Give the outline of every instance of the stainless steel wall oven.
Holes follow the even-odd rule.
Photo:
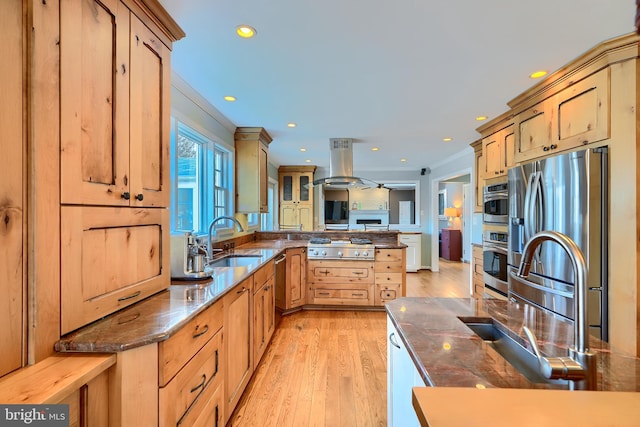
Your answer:
[[[508,249],[508,234],[504,232],[490,231],[483,232],[483,267],[485,288],[504,297],[508,296],[508,271],[507,267]]]
[[[499,184],[485,186],[483,192],[483,222],[489,224],[508,224],[509,212],[509,208],[508,183],[501,183]]]

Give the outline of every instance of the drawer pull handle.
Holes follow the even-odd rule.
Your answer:
[[[217,348],[215,351],[215,365],[213,374],[212,378],[213,378],[217,375],[218,371],[219,363],[219,351]]]
[[[133,294],[128,296],[119,298],[118,301],[120,302],[131,299],[138,297],[141,293],[141,291],[138,291]]]
[[[325,296],[329,296],[331,294],[328,292],[319,292],[319,295]]]
[[[352,293],[352,296],[356,297],[360,297],[364,295],[361,293]]]
[[[365,273],[361,271],[354,271],[353,274],[357,275],[361,275]]]
[[[191,393],[193,393],[201,388],[204,388],[206,381],[206,374],[203,374],[201,383],[191,389]]]
[[[219,413],[219,405],[216,405],[215,410],[215,427],[218,427]]]
[[[241,290],[237,291],[237,294],[241,294],[247,291],[248,291],[248,289],[244,287]]]
[[[195,339],[207,333],[209,328],[206,324],[202,330],[202,331],[196,333],[191,337]],[[197,327],[196,330],[197,332]]]
[[[393,346],[397,347],[399,349],[401,348],[400,345],[399,345],[396,343],[394,338],[395,334],[393,331],[389,336],[389,340]]]

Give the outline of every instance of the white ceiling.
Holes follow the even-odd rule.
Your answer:
[[[434,167],[468,148],[468,144],[478,139],[476,115],[494,118],[507,110],[507,102],[534,84],[528,75],[539,68],[554,71],[601,41],[634,31],[635,1],[631,0],[463,0],[451,1],[405,0],[159,0],[188,35],[173,45],[172,64],[174,70],[236,126],[262,126],[274,137],[269,152],[273,164],[305,164],[305,160],[326,169],[329,162],[329,138],[342,137],[354,138],[354,170],[359,171],[392,170],[408,171]],[[246,23],[257,28],[257,36],[247,40],[235,36],[235,26]],[[222,100],[225,94],[238,97],[234,104]],[[295,122],[298,126],[290,130],[286,123]],[[453,142],[443,143],[443,137],[453,137]]]

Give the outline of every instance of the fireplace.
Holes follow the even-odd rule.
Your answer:
[[[389,225],[389,211],[380,209],[378,210],[349,210],[349,224],[352,225],[376,224],[385,225]]]

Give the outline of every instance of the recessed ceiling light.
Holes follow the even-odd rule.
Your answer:
[[[487,119],[489,117],[485,116],[481,115],[482,116],[478,116],[476,117],[476,121],[483,121]]]
[[[405,162],[408,160],[405,158],[401,158],[400,160],[401,162]]]
[[[542,77],[548,74],[547,71],[541,70],[540,70],[530,74],[529,77],[533,79],[537,79]]]
[[[378,147],[375,147],[371,148],[371,151],[377,151],[380,149]]]
[[[224,96],[224,100],[229,102],[233,102],[236,101],[236,97],[232,96],[227,95],[229,96]]]
[[[448,142],[452,141],[452,138],[450,137],[447,137],[443,138],[443,140],[444,142]]]
[[[252,27],[248,25],[242,25],[236,26],[236,32],[240,37],[245,38],[250,38],[254,37],[257,33],[257,31]]]
[[[305,148],[300,148],[301,153],[302,152],[306,152],[308,150]]]
[[[306,163],[310,163],[312,161],[310,159],[306,159],[305,161]]]
[[[291,122],[286,125],[290,128],[295,128],[297,126],[296,123]]]

